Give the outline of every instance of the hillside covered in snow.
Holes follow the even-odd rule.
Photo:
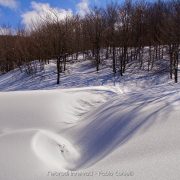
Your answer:
[[[180,180],[180,175],[180,42],[180,0],[66,0],[62,1],[56,0],[0,0],[0,180],[100,180],[104,179],[111,180]]]
[[[68,63],[67,71],[61,75],[61,80],[60,85],[56,85],[56,78],[55,65],[53,61],[46,65],[44,71],[39,71],[32,76],[23,73],[16,69],[0,76],[0,169],[0,179],[7,180],[30,180],[35,179],[39,180],[68,179],[100,179],[104,178],[111,179],[130,179],[141,180],[145,179],[149,180],[156,179],[160,180],[169,179],[177,180],[180,176],[179,166],[180,162],[180,143],[179,139],[180,135],[180,86],[168,80],[168,72],[160,76],[143,71],[138,71],[134,68],[127,69],[127,76],[114,76],[109,67],[101,65],[101,70],[97,73],[91,61],[81,59],[75,63],[72,62]]]

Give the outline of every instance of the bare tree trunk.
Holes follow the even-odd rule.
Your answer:
[[[116,51],[114,45],[113,48],[113,72],[116,73]]]
[[[57,84],[60,84],[60,74],[61,70],[60,65],[60,58],[58,56],[57,61]]]
[[[178,46],[174,54],[174,64],[175,62],[174,69],[175,83],[178,83],[178,63],[179,65],[178,58],[179,58],[178,55],[179,57],[178,52]]]
[[[106,52],[106,59],[110,58],[109,57],[109,47],[107,45]]]
[[[123,66],[122,72],[125,73],[126,64],[127,58],[127,48],[128,47],[124,46],[123,51],[123,63],[122,68]]]
[[[64,55],[64,71],[66,71],[66,67],[67,55]]]
[[[151,44],[149,47],[149,53],[148,66],[148,71],[150,71],[150,64],[152,60],[152,55],[151,48]]]
[[[170,77],[172,80],[173,76],[173,56],[172,45],[169,45],[169,49],[170,61],[170,68],[169,66],[170,70]]]

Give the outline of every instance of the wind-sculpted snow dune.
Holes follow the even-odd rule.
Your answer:
[[[43,162],[51,166],[51,167],[58,168],[66,170],[66,169],[69,170],[75,169],[73,168],[76,167],[76,163],[80,158],[81,157],[78,151],[75,147],[76,146],[72,144],[66,139],[57,134],[51,132],[45,131],[39,131],[34,137],[32,142],[32,146],[35,153]]]
[[[180,124],[180,94],[177,88],[172,88],[167,91],[163,91],[163,87],[158,87],[151,90],[142,91],[131,93],[123,93],[117,89],[101,87],[95,87],[93,88],[87,88],[64,90],[42,91],[0,93],[0,167],[1,171],[0,175],[0,179],[48,179],[53,178],[46,175],[52,169],[64,171],[69,170],[106,169],[111,166],[115,169],[126,167],[134,170],[136,174],[135,179],[141,179],[154,172],[154,178],[158,174],[155,170],[153,158],[157,159],[158,166],[160,171],[164,171],[165,176],[168,175],[166,164],[171,163],[171,175],[174,179],[180,175],[179,171],[176,171],[177,164],[180,162],[180,155],[178,154],[180,147],[179,134]],[[143,169],[143,174],[138,172]]]
[[[77,126],[73,128],[72,133],[75,140],[75,144],[79,146],[81,150],[81,155],[82,157],[78,163],[78,168],[88,167],[98,161],[123,144],[129,142],[127,141],[135,136],[135,133],[141,131],[141,132],[149,130],[153,124],[169,123],[170,120],[175,126],[176,122],[179,128],[180,127],[179,123],[175,121],[180,119],[180,93],[174,92],[161,93],[157,93],[151,94],[152,92],[148,92],[143,93],[129,94],[122,96],[120,95],[113,98],[104,104],[100,107],[93,111],[85,117],[83,122]],[[173,146],[176,148],[176,146],[180,147],[180,142]],[[167,150],[168,146],[167,145],[167,149],[162,149],[162,151]]]
[[[7,92],[0,93],[0,161],[0,166],[1,170],[0,175],[0,179],[24,179],[25,174],[32,176],[42,174],[41,170],[45,167],[47,173],[49,169],[55,168],[63,170],[68,169],[73,169],[76,167],[76,163],[81,157],[78,147],[62,135],[64,132],[68,132],[68,130],[82,121],[85,114],[104,103],[111,96],[116,95],[116,93],[106,88],[96,87],[94,88],[72,89],[68,90],[38,91]],[[36,163],[38,166],[36,169]]]

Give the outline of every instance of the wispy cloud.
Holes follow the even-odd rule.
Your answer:
[[[24,24],[26,28],[31,28],[33,23],[37,23],[42,22],[42,19],[47,17],[53,20],[53,19],[58,18],[58,20],[61,20],[68,16],[72,16],[73,14],[72,10],[71,9],[65,10],[67,9],[62,9],[57,7],[53,7],[48,3],[40,3],[33,1],[31,3],[31,10],[26,12],[21,15],[22,19],[22,23]]]
[[[18,7],[18,3],[17,0],[0,0],[0,6],[3,6],[8,8],[15,9]]]
[[[77,11],[77,13],[81,16],[83,16],[90,11],[89,6],[89,0],[81,0],[81,2],[80,2],[76,5]]]

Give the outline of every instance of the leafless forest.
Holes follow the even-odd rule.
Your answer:
[[[24,67],[28,74],[34,73],[36,71],[36,67],[31,62],[35,60],[39,61],[43,68],[44,64],[48,63],[50,59],[55,59],[57,64],[57,84],[60,84],[60,76],[62,72],[66,71],[66,62],[70,59],[78,59],[79,54],[81,53],[85,56],[83,57],[92,59],[95,65],[96,70],[99,71],[103,58],[112,60],[112,72],[121,76],[126,72],[127,65],[134,62],[138,63],[140,69],[145,66],[149,72],[156,66],[155,62],[160,60],[163,63],[165,55],[168,57],[168,70],[171,78],[177,83],[178,81],[178,68],[180,36],[180,0],[161,1],[159,0],[153,3],[142,1],[134,3],[129,0],[121,4],[112,3],[103,8],[93,7],[84,17],[76,15],[60,20],[57,13],[52,11],[52,12],[44,17],[41,17],[41,22],[32,22],[33,24],[32,29],[18,28],[15,33],[11,28],[6,26],[8,30],[4,35],[1,31],[0,42],[0,73],[5,73],[15,68],[20,68]]]

